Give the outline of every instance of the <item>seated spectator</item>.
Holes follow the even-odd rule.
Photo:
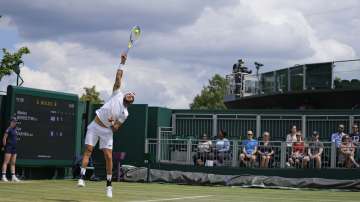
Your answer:
[[[360,134],[359,129],[357,124],[354,124],[352,127],[352,133],[350,134],[350,138],[351,138],[354,145],[359,146],[360,146]]]
[[[224,161],[224,160],[229,159],[230,155],[229,150],[230,152],[230,143],[228,139],[224,137],[226,137],[226,132],[222,130],[220,130],[220,132],[218,134],[218,139],[216,140],[215,147],[215,154],[217,161],[218,165],[222,165]]]
[[[292,146],[293,142],[296,142],[297,138],[296,140],[297,129],[296,125],[293,125],[290,130],[290,133],[287,135],[286,140],[287,146],[290,147]]]
[[[240,155],[240,164],[246,164],[244,165],[249,166],[253,167],[253,166],[256,161],[256,157],[258,141],[254,139],[253,138],[253,131],[248,129],[247,134],[248,139],[243,141],[243,149],[241,154]]]
[[[347,168],[352,168],[353,165],[355,165],[355,167],[359,168],[359,164],[355,161],[354,156],[355,151],[355,147],[352,142],[349,135],[345,135],[344,137],[343,135],[341,146],[340,144],[339,161],[343,163],[343,167],[344,166]]]
[[[267,168],[269,167],[269,163],[273,156],[274,152],[272,145],[270,142],[270,133],[268,132],[264,132],[263,135],[263,140],[264,141],[260,142],[258,152],[260,156],[260,167],[263,168]]]
[[[342,124],[340,124],[338,128],[338,131],[332,134],[331,137],[331,142],[335,143],[336,147],[336,148],[340,148],[340,146],[342,142],[342,137],[346,135],[344,132],[344,125]]]
[[[303,160],[304,160],[305,155],[304,151],[305,149],[305,145],[303,140],[302,135],[299,131],[296,135],[297,141],[293,143],[292,147],[292,151],[288,162],[288,166],[302,167],[304,162]]]
[[[205,164],[206,160],[208,160],[212,159],[211,151],[212,149],[212,141],[207,138],[209,137],[205,134],[203,134],[202,138],[199,142],[197,146],[197,154],[196,154],[193,156],[194,164],[199,166],[203,166]]]
[[[321,168],[321,154],[322,156],[324,146],[323,145],[319,140],[319,133],[316,131],[314,131],[312,137],[312,142],[310,142],[308,149],[308,156],[305,156],[304,159],[304,167],[306,167],[308,162],[311,161],[313,161],[315,165],[316,168]]]

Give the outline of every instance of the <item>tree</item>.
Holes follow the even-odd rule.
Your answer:
[[[17,73],[15,74],[20,74],[20,65],[23,64],[22,56],[30,53],[29,49],[27,47],[23,47],[18,50],[18,51],[14,53],[10,53],[7,49],[3,48],[2,50],[3,52],[3,58],[1,59],[0,68],[0,81],[4,76],[9,75],[13,72]]]
[[[85,91],[80,98],[81,101],[88,101],[93,104],[100,104],[104,101],[100,99],[100,93],[96,91],[96,86],[91,86],[93,87],[88,88],[90,87],[85,87],[83,88]]]
[[[227,86],[227,82],[226,79],[221,76],[217,74],[215,74],[209,82],[209,85],[204,87],[203,88],[199,96],[197,94],[193,101],[194,102],[190,104],[190,108],[194,110],[194,109],[207,110],[219,110],[226,109],[226,107],[224,103],[224,97],[226,90]]]

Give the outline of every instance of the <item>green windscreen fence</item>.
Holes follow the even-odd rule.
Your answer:
[[[158,131],[159,127],[169,127],[171,126],[171,122],[172,110],[167,108],[157,107],[149,107],[148,110],[148,126],[147,137],[150,138],[157,138]]]
[[[323,89],[330,89],[332,84],[332,73],[333,63],[320,63],[316,64],[307,64],[306,67],[306,89],[308,90]]]
[[[314,90],[325,89],[332,89],[333,71],[333,62],[328,62],[326,63],[319,63],[299,65],[270,72],[266,72],[261,74],[261,84],[262,94],[284,93],[290,91]]]
[[[4,95],[0,95],[0,133],[2,138],[3,131],[4,133],[6,126],[7,128],[7,123],[5,121],[4,111],[6,106],[5,103],[6,105],[6,96]]]
[[[120,130],[114,134],[113,152],[125,152],[125,159],[121,162],[125,164],[139,165],[144,162],[145,140],[148,128],[148,106],[144,104],[133,104],[128,108],[129,114],[128,118],[122,126]],[[94,151],[93,156],[95,163],[104,165],[105,161],[102,152],[98,148],[98,144]],[[94,119],[96,110],[102,106],[100,105],[91,105],[90,108],[90,114],[89,123]],[[85,135],[84,133],[83,137],[84,139]]]

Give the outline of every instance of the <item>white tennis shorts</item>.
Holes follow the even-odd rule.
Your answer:
[[[99,140],[99,148],[102,149],[112,149],[113,147],[113,133],[111,129],[109,128],[105,128],[97,124],[97,123],[93,121],[88,125],[87,130],[87,131],[85,139],[85,144],[88,145],[95,146]]]

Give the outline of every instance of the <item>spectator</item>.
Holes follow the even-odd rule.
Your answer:
[[[11,181],[15,182],[19,182],[20,181],[16,176],[15,174],[16,168],[17,148],[16,150],[17,140],[17,120],[14,116],[10,121],[10,125],[6,131],[5,132],[2,141],[3,142],[4,158],[2,166],[2,181],[7,182],[8,182],[6,175],[8,164],[10,163],[11,176]]]
[[[291,155],[289,159],[288,166],[294,166],[299,167],[303,166],[304,161],[303,161],[305,156],[304,149],[305,151],[305,146],[303,141],[302,134],[299,132],[298,131],[296,135],[297,141],[293,143],[292,147],[292,151]]]
[[[340,152],[339,160],[340,162],[343,161],[343,166],[345,166],[347,168],[352,168],[353,164],[354,165],[358,168],[359,168],[359,164],[356,162],[354,158],[355,148],[353,144],[349,135],[344,135],[342,139],[342,142],[340,146]]]
[[[296,142],[297,138],[296,140],[297,129],[296,125],[293,125],[290,130],[290,133],[287,135],[286,140],[287,146],[290,147],[292,146],[293,142]]]
[[[263,135],[263,141],[259,143],[259,148],[258,152],[260,156],[260,167],[263,168],[267,168],[269,167],[269,163],[273,156],[274,152],[273,147],[272,149],[272,145],[270,142],[270,133],[268,132],[264,132]]]
[[[352,127],[352,133],[350,134],[350,138],[351,138],[353,143],[355,144],[353,145],[360,146],[360,134],[359,129],[357,124],[354,124]]]
[[[199,142],[197,146],[197,154],[196,154],[193,156],[194,162],[195,165],[202,166],[205,164],[206,160],[212,159],[211,156],[212,145],[212,141],[207,138],[209,137],[205,134],[203,134],[202,138]]]
[[[340,124],[338,128],[338,131],[337,132],[332,134],[331,136],[331,140],[334,144],[335,142],[336,147],[339,148],[340,148],[342,140],[342,137],[346,135],[344,132],[344,125],[342,124]]]
[[[217,157],[217,161],[219,165],[222,165],[225,159],[229,159],[230,142],[229,141],[226,137],[226,133],[224,130],[220,130],[220,131],[218,134],[218,139],[216,140],[215,149],[215,156]]]
[[[321,168],[321,158],[323,151],[324,146],[323,145],[319,140],[319,133],[316,131],[314,131],[312,137],[312,142],[310,142],[308,149],[308,156],[305,156],[304,159],[304,167],[306,167],[308,162],[311,160],[315,163],[315,167],[317,168]]]
[[[252,168],[256,161],[256,157],[258,141],[254,139],[253,138],[253,131],[248,129],[247,134],[248,139],[243,141],[243,149],[241,154],[240,155],[240,163],[242,163],[249,167],[249,164]]]

